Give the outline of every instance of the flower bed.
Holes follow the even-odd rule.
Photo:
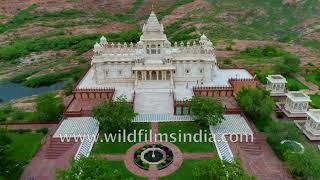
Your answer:
[[[146,170],[148,170],[151,163],[152,164],[157,165],[158,170],[164,169],[165,168],[169,166],[173,161],[173,154],[172,150],[167,147],[160,144],[149,144],[151,145],[146,145],[134,152],[134,163],[140,168]],[[154,162],[151,158],[153,153],[155,159]]]

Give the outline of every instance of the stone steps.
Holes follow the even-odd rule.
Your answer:
[[[68,141],[70,142],[61,142],[60,138],[51,138],[50,141],[49,145],[46,150],[45,153],[45,158],[48,159],[57,159],[61,156],[71,148],[73,147],[76,142],[73,140]]]

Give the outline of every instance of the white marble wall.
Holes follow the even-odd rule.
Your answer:
[[[270,93],[284,93],[285,91],[285,83],[273,83],[269,81],[267,83],[266,89],[270,91],[272,92]]]
[[[122,62],[118,62],[116,63],[107,63],[95,64],[95,75],[97,83],[100,84],[107,82],[115,82],[126,81],[130,81],[134,80],[134,76],[132,72],[132,66],[131,62],[127,63]]]
[[[314,135],[320,135],[320,124],[318,123],[310,117],[308,116],[305,126],[306,130],[313,134]]]
[[[291,113],[306,113],[308,110],[308,104],[310,103],[306,102],[302,101],[303,102],[295,102],[293,101],[289,98],[287,98],[285,104],[285,109]]]

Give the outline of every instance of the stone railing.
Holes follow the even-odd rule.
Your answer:
[[[115,90],[115,88],[107,87],[102,87],[100,88],[82,88],[80,89],[78,88],[73,91],[75,93],[80,92],[78,93],[85,92],[114,92]]]

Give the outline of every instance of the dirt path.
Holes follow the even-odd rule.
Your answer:
[[[306,80],[304,77],[299,74],[295,74],[294,77],[299,80],[299,81],[305,85],[306,85],[311,91],[312,89],[311,94],[313,93],[313,94],[317,92],[318,90],[319,92],[319,86],[318,86],[311,82],[307,81]]]

